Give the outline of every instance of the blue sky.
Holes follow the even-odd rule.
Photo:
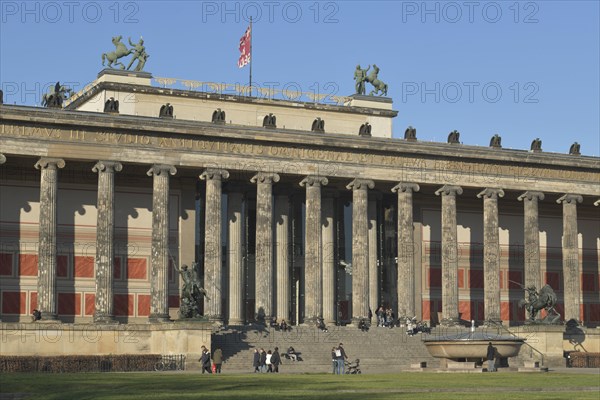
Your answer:
[[[492,134],[500,134],[505,148],[529,149],[532,139],[540,137],[545,151],[565,153],[574,141],[579,141],[584,155],[600,156],[600,27],[599,1],[264,1],[242,2],[203,1],[28,1],[1,1],[0,6],[0,79],[6,103],[37,105],[47,85],[58,80],[71,83],[77,90],[93,80],[101,69],[101,53],[114,50],[110,37],[118,35],[136,40],[143,35],[150,57],[145,68],[155,76],[230,83],[247,83],[248,69],[237,69],[238,43],[246,28],[249,16],[254,16],[253,73],[255,82],[310,91],[332,92],[338,95],[351,95],[354,90],[353,72],[356,65],[365,66],[376,63],[380,68],[379,78],[389,85],[389,94],[399,115],[394,121],[394,137],[402,137],[408,124],[416,127],[419,140],[445,141],[449,132],[455,129],[461,132],[461,141],[466,144],[487,145]]]

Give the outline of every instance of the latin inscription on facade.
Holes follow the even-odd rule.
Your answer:
[[[337,175],[336,171],[350,164],[354,166],[378,166],[395,167],[402,173],[400,180],[424,182],[429,180],[431,171],[436,171],[436,177],[449,183],[468,182],[470,177],[474,180],[485,176],[487,182],[493,183],[507,177],[519,182],[533,182],[542,178],[598,183],[599,173],[532,166],[521,166],[473,162],[421,158],[405,155],[397,155],[363,151],[355,149],[321,149],[298,145],[259,144],[207,139],[198,137],[174,137],[114,131],[64,129],[11,124],[0,124],[0,136],[31,138],[43,141],[54,141],[103,145],[130,146],[135,149],[166,149],[173,151],[202,152],[206,153],[248,156],[258,159],[262,157],[285,160],[287,163],[312,161],[329,163],[331,170],[319,169],[322,174]]]

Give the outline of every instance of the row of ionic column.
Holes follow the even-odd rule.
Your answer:
[[[458,301],[458,251],[456,213],[456,196],[462,194],[462,187],[446,185],[438,190],[435,195],[442,195],[442,324],[449,326],[455,325],[459,322]],[[484,200],[484,299],[485,319],[490,322],[500,322],[500,286],[499,281],[500,259],[498,211],[498,198],[504,196],[504,190],[496,188],[487,188],[477,195]],[[577,235],[577,217],[576,202],[582,203],[582,195],[565,194],[556,201],[563,206],[563,261],[565,320],[580,320],[580,286],[579,249]],[[534,286],[539,290],[542,285],[540,263],[538,205],[538,200],[544,200],[544,194],[540,192],[528,191],[517,198],[524,203],[524,250],[525,256],[524,275],[525,287]],[[399,279],[399,294],[401,292]]]
[[[279,181],[278,174],[258,172],[251,181],[257,185],[256,248],[256,314],[260,319],[288,318],[290,302],[289,249],[290,205],[288,194],[273,194],[273,184]],[[300,183],[306,190],[305,251],[305,323],[323,318],[327,324],[335,321],[334,208],[334,197],[329,193],[322,197],[322,187],[328,184],[327,177],[307,176]],[[368,189],[373,189],[374,181],[356,178],[346,187],[353,191],[352,246],[352,305],[354,322],[368,317],[369,305],[377,306],[377,283],[372,271],[376,265],[376,240],[374,202],[369,202]],[[92,168],[98,175],[98,213],[95,267],[96,283],[95,323],[109,323],[114,321],[113,302],[114,236],[114,174],[122,169],[120,162],[100,161]],[[58,171],[66,165],[63,159],[41,158],[34,166],[41,170],[40,197],[38,304],[43,319],[57,319],[56,298],[56,215]],[[147,173],[153,177],[151,280],[151,322],[168,322],[169,208],[169,176],[176,173],[175,166],[155,164]],[[205,304],[205,315],[217,320],[223,319],[221,300],[222,278],[221,207],[222,181],[230,176],[226,170],[208,169],[199,177],[206,181],[205,242],[205,286],[208,292]],[[462,187],[446,185],[435,192],[442,197],[442,324],[452,325],[458,322],[458,251],[456,213],[456,196],[462,194]],[[392,189],[398,196],[398,315],[413,316],[416,310],[412,193],[419,190],[419,184],[402,182]],[[484,201],[484,303],[486,320],[499,321],[500,317],[498,198],[504,196],[503,189],[487,188],[477,195]],[[566,194],[556,201],[563,205],[563,257],[565,320],[579,320],[580,294],[577,230],[577,203],[583,201],[580,195]],[[229,288],[229,324],[243,323],[242,194],[233,191],[228,194]],[[543,193],[528,191],[518,198],[524,202],[525,286],[541,286],[539,244],[538,201],[544,199]],[[6,158],[0,153],[0,165]]]

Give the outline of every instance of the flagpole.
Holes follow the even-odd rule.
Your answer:
[[[249,82],[249,92],[250,98],[252,95],[252,61],[253,57],[252,50],[252,39],[253,35],[252,22],[252,16],[250,16],[250,55]]]

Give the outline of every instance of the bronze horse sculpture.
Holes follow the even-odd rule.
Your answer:
[[[378,79],[378,74],[380,70],[374,63],[373,68],[370,74],[366,77],[366,81],[370,83],[374,88],[370,93],[370,95],[375,95],[379,94],[381,96],[387,96],[388,87],[389,86],[382,81]],[[381,91],[381,94],[378,93]]]
[[[519,306],[525,307],[529,314],[529,321],[535,321],[538,313],[542,309],[546,310],[547,316],[541,320],[542,323],[551,324],[555,323],[560,319],[560,315],[554,308],[557,302],[557,296],[551,287],[547,284],[540,289],[539,294],[536,290],[535,286],[530,286],[526,288],[528,295],[528,300],[523,299],[519,302]]]
[[[108,62],[108,67],[113,69],[113,63],[120,66],[120,69],[125,70],[125,65],[117,60],[121,58],[130,55],[135,49],[129,49],[121,42],[122,36],[117,36],[112,38],[112,42],[116,48],[115,52],[105,53],[102,54],[102,64],[104,67],[106,59]]]

